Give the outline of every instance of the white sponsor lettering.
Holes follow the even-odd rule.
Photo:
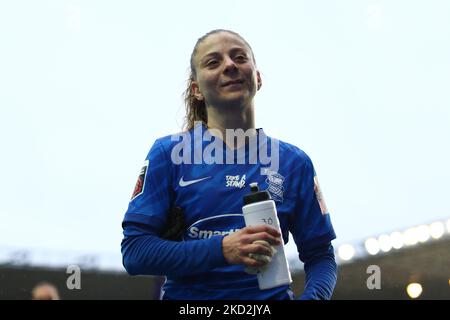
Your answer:
[[[227,231],[213,230],[201,230],[194,226],[190,228],[189,229],[189,237],[195,239],[206,239],[211,237],[215,235],[227,235],[234,232],[238,231],[240,229],[231,229]]]

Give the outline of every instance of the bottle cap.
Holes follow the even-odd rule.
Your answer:
[[[251,193],[244,196],[244,205],[247,205],[253,203],[265,201],[271,199],[270,194],[266,190],[260,191],[259,190],[258,185],[255,181],[254,183],[250,183]]]

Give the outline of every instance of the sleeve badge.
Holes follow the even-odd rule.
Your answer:
[[[328,214],[328,210],[326,205],[320,185],[318,181],[317,175],[315,175],[314,178],[314,189],[317,200],[318,200],[322,215]]]
[[[146,160],[141,170],[137,181],[131,198],[130,202],[132,201],[144,192],[145,183],[147,171],[149,163],[149,160]]]

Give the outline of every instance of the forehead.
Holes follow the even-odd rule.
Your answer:
[[[211,53],[217,52],[222,53],[226,53],[233,49],[242,49],[247,52],[251,51],[244,41],[238,36],[227,32],[219,32],[209,36],[199,44],[196,54],[196,59],[197,61],[203,57]]]

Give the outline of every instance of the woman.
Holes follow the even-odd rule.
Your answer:
[[[306,154],[296,147],[266,136],[262,129],[255,129],[254,96],[263,84],[250,45],[237,33],[226,30],[213,30],[198,40],[191,55],[191,75],[185,95],[187,111],[185,132],[156,140],[146,159],[123,222],[124,236],[122,243],[123,264],[130,274],[165,275],[167,279],[162,289],[162,299],[294,299],[293,294],[288,285],[266,290],[259,290],[256,276],[246,272],[262,267],[269,262],[273,252],[272,247],[281,243],[281,235],[286,243],[291,232],[298,248],[300,258],[305,264],[306,286],[301,299],[330,299],[336,282],[336,265],[331,241],[336,237],[325,205],[321,196],[312,162]],[[266,189],[276,203],[282,234],[268,226],[245,227],[242,211],[242,198],[249,193],[250,182],[257,182],[262,189]]]

